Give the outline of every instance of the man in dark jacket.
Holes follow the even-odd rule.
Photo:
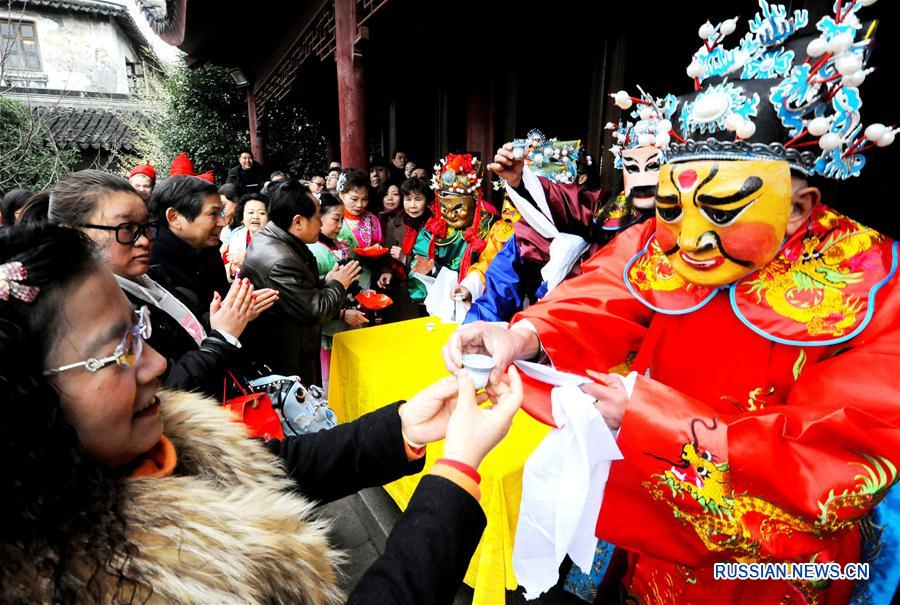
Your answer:
[[[407,156],[405,152],[401,150],[395,150],[388,167],[389,173],[389,182],[398,186],[407,179],[405,172],[407,161]]]
[[[150,201],[151,213],[158,222],[160,227],[151,254],[152,273],[164,272],[171,286],[171,291],[208,326],[208,307],[216,291],[224,298],[229,288],[223,264],[218,252],[219,235],[225,224],[222,214],[222,202],[214,185],[196,177],[190,176],[175,176],[167,179],[154,191]]]
[[[322,324],[340,313],[346,299],[346,290],[358,277],[360,270],[357,260],[337,266],[323,278],[319,277],[315,258],[305,244],[317,241],[321,224],[318,201],[304,186],[292,178],[278,183],[270,193],[269,223],[254,236],[246,253],[242,269],[243,276],[249,278],[256,288],[275,288],[281,296],[270,311],[248,327],[244,339],[248,358],[268,366],[276,374],[299,375],[305,384],[321,384],[320,350]]]
[[[265,180],[262,166],[254,160],[251,150],[244,150],[239,157],[239,164],[230,169],[227,176],[226,183],[240,184],[246,193],[256,193],[260,192]]]

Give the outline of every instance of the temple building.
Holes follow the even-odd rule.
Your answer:
[[[494,2],[464,5],[404,0],[319,0],[288,3],[222,3],[212,0],[137,0],[153,29],[167,42],[185,51],[189,66],[210,62],[229,67],[237,85],[246,87],[252,147],[257,160],[265,157],[265,132],[278,126],[267,121],[266,107],[275,98],[302,103],[323,126],[330,143],[330,157],[347,166],[365,167],[371,154],[389,156],[399,148],[412,160],[427,165],[448,152],[469,151],[489,159],[498,145],[536,128],[563,140],[582,139],[588,153],[608,166],[610,135],[603,125],[620,117],[607,95],[621,89],[688,90],[691,84],[683,62],[703,41],[684,34],[708,18],[728,18],[736,8],[709,0],[675,3],[665,10],[624,2],[563,2],[552,6]],[[861,190],[875,197],[887,195],[885,182],[866,175],[854,181],[854,197]],[[897,56],[897,38],[884,31],[875,50],[885,57]],[[829,0],[786,3],[791,8],[807,8],[814,17],[831,9]],[[890,95],[868,95],[873,115],[889,115]],[[896,148],[871,159],[883,165],[899,160]],[[877,71],[865,86],[893,88]],[[605,188],[615,187],[613,170],[603,170]],[[857,218],[866,218],[868,207],[854,202]],[[881,224],[881,229],[897,233],[899,229]],[[882,14],[888,27],[897,21]],[[880,11],[896,10],[886,2]],[[754,0],[743,0],[753,10]]]

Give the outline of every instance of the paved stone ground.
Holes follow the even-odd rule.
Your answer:
[[[364,572],[384,550],[386,537],[401,514],[398,508],[382,488],[372,488],[322,507],[322,513],[333,520],[332,538],[334,545],[348,553],[348,561],[342,568],[341,587],[350,592]],[[515,592],[507,592],[506,605],[522,605],[526,603],[538,605],[584,605],[584,602],[564,592],[558,586],[538,600],[525,601],[521,589]],[[454,605],[471,605],[473,590],[464,584],[454,599]]]

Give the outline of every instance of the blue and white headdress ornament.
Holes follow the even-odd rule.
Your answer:
[[[578,163],[581,156],[582,147],[580,140],[560,141],[556,138],[547,138],[540,130],[534,129],[528,132],[526,139],[527,145],[525,155],[525,162],[535,174],[562,184],[575,183],[578,173]]]
[[[874,69],[866,67],[877,22],[862,23],[856,13],[877,0],[835,0],[834,13],[817,22],[818,37],[794,36],[809,23],[807,10],[796,10],[790,16],[784,6],[758,0],[760,11],[748,22],[749,30],[734,49],[725,49],[721,42],[737,29],[737,17],[717,24],[705,23],[698,32],[704,44],[694,55],[686,73],[694,80],[695,92],[679,98],[674,118],[685,141],[672,144],[670,162],[705,158],[782,160],[806,175],[816,174],[842,180],[859,174],[865,163],[864,151],[890,145],[900,130],[876,123],[864,128],[860,116],[862,97],[858,87]]]
[[[671,118],[676,106],[677,100],[671,93],[664,98],[654,98],[638,86],[641,96],[633,97],[623,90],[610,95],[618,107],[624,111],[634,108],[630,115],[634,120],[621,119],[618,123],[607,122],[605,129],[613,131],[613,143],[610,148],[616,169],[622,170],[622,151],[639,147],[655,147],[661,150],[661,161],[665,161],[666,153],[673,135]]]

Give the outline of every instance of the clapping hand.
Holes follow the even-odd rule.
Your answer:
[[[251,313],[251,321],[256,319],[264,312],[273,306],[278,300],[280,295],[278,290],[267,288],[256,290],[253,294],[253,305]]]
[[[357,280],[362,270],[358,261],[352,260],[344,265],[336,265],[325,277],[326,282],[333,280],[337,281],[342,284],[345,290],[348,289],[351,284]]]
[[[214,330],[226,333],[238,339],[249,321],[253,319],[254,287],[248,278],[234,280],[231,285],[224,299],[215,291],[210,306],[210,327]]]

